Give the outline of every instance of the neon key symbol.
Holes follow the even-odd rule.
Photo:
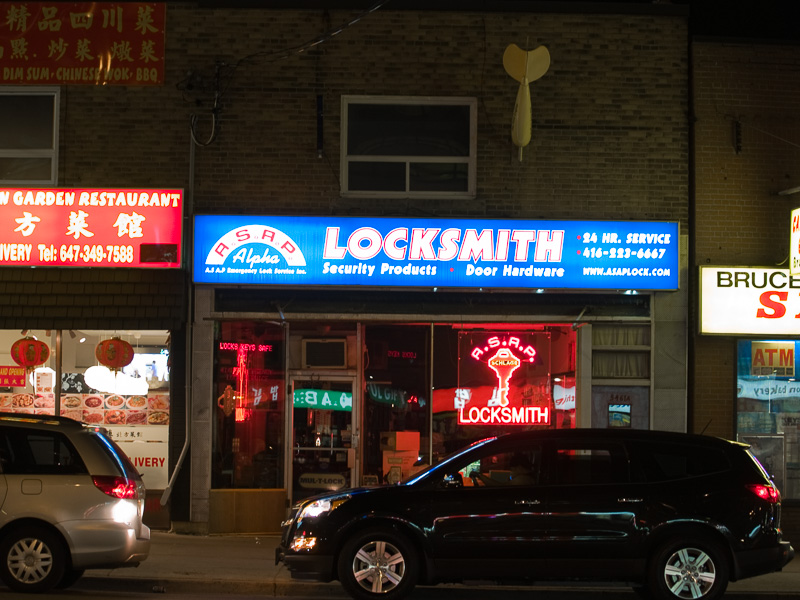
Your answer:
[[[500,348],[488,361],[488,366],[497,374],[499,385],[498,394],[501,406],[507,406],[509,402],[508,397],[509,385],[509,381],[514,371],[520,366],[521,362],[511,351],[506,348]]]

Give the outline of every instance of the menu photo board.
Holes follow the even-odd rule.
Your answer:
[[[170,415],[170,402],[168,393],[152,393],[141,396],[128,396],[95,392],[93,393],[72,393],[62,394],[60,401],[60,415],[89,424],[105,426],[110,425],[164,426],[169,425]],[[0,393],[0,411],[21,414],[55,415],[55,395],[51,392],[37,392],[23,391],[16,393]]]
[[[0,266],[107,267],[176,268],[181,267],[182,222],[183,218],[183,191],[178,189],[57,188],[0,188]]]

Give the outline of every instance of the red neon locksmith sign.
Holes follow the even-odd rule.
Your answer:
[[[470,407],[458,409],[458,424],[499,425],[544,425],[550,423],[550,408],[545,406],[524,406],[520,407],[500,406],[486,406],[482,407]]]
[[[183,212],[183,191],[173,189],[62,189],[0,188],[0,266],[138,267],[143,268],[180,268]]]
[[[514,402],[509,396],[512,378],[517,370],[525,363],[533,363],[537,352],[532,345],[524,342],[520,337],[496,335],[488,338],[484,342],[473,347],[470,351],[470,357],[481,363],[495,374],[497,384],[485,405],[480,405],[477,398],[473,398],[472,390],[461,390],[461,397],[456,403],[459,423],[477,425],[541,425],[549,423],[551,414],[550,406],[541,406],[525,405],[520,402],[521,398],[516,398]]]

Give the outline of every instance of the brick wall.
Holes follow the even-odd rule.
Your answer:
[[[688,222],[687,36],[685,18],[670,16],[413,12],[382,9],[309,51],[283,58],[284,51],[352,18],[353,12],[200,9],[184,3],[169,6],[167,18],[167,82],[160,88],[69,87],[64,96],[61,167],[63,185],[140,185],[190,187],[189,117],[196,113],[198,139],[208,139],[215,64],[222,63],[220,114],[215,142],[195,151],[193,208],[202,213],[411,215],[674,220]],[[474,201],[342,199],[339,195],[339,113],[342,94],[477,96],[478,100],[478,194]],[[510,139],[510,122],[518,85],[502,68],[502,52],[512,42],[524,47],[547,46],[553,59],[548,74],[532,84],[534,136],[520,163]],[[322,95],[324,110],[324,153],[317,156],[316,95]],[[201,77],[190,90],[177,89],[191,71]]]
[[[0,329],[111,329],[177,329],[186,321],[186,305],[185,301],[186,279],[182,271],[155,271],[128,269],[29,269],[3,268],[0,279]]]
[[[696,286],[697,265],[788,266],[790,212],[800,201],[799,196],[778,196],[777,191],[800,185],[800,116],[797,111],[797,98],[800,93],[800,55],[796,46],[699,42],[693,45],[693,79],[696,159],[695,163],[696,193],[694,263],[693,275]],[[694,380],[689,388],[694,392],[692,429],[699,432],[711,421],[708,431],[728,437],[734,435],[736,384],[735,339],[694,336]],[[734,124],[741,123],[741,146],[738,152],[735,145]]]
[[[66,187],[184,187],[188,212],[205,213],[480,216],[504,218],[674,220],[688,223],[687,31],[685,18],[668,13],[647,15],[416,12],[383,9],[299,55],[285,52],[353,18],[352,11],[199,9],[189,2],[169,6],[167,13],[166,83],[156,87],[74,85],[62,87],[58,185]],[[342,94],[469,96],[478,98],[478,152],[477,195],[473,201],[344,199],[339,196],[339,115]],[[100,327],[174,327],[185,320],[185,277],[167,273],[121,270],[4,269],[0,283],[0,327],[72,327],[89,319]],[[548,74],[532,84],[533,137],[520,162],[510,138],[510,126],[518,85],[502,68],[502,54],[510,42],[528,48],[546,44],[553,59]],[[219,74],[220,110],[214,142],[192,148],[189,121],[197,115],[196,138],[209,140],[215,77]],[[323,98],[323,154],[317,156],[317,95]]]
[[[797,98],[800,93],[800,55],[797,46],[773,45],[695,43],[693,47],[693,72],[696,154],[696,264],[775,266],[784,262],[788,255],[790,212],[800,198],[776,196],[777,191],[800,185],[800,115],[797,110]],[[737,153],[734,144],[734,124],[741,122],[741,150]]]

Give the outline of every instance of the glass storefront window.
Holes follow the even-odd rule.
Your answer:
[[[257,321],[223,321],[216,324],[214,347],[214,394],[212,410],[215,415],[213,422],[212,463],[212,488],[283,488],[285,376],[284,365],[284,329],[279,325]]]
[[[168,448],[170,413],[169,352],[169,331],[55,330],[0,330],[0,411],[21,414],[60,415],[87,423],[102,425],[121,446],[142,475],[148,490],[164,490],[168,482]],[[12,348],[18,340],[31,361],[46,360],[20,372],[12,355]],[[101,345],[112,353],[103,356],[104,365],[98,358],[96,350]],[[117,356],[126,356],[124,360],[115,361]]]
[[[459,329],[443,326],[436,327],[434,336],[433,445],[434,460],[439,460],[444,455],[479,439],[520,429],[543,428],[570,428],[575,426],[575,363],[576,335],[570,326],[505,327],[500,326],[477,329]]]
[[[368,325],[365,329],[367,356],[364,372],[365,391],[364,398],[364,463],[363,470],[365,481],[373,483],[396,483],[430,462],[429,416],[430,412],[430,326]]]
[[[798,341],[759,341],[739,340],[737,350],[737,410],[736,433],[739,440],[751,445],[751,450],[772,477],[784,499],[800,499],[800,404],[800,383],[797,379],[798,373]]]

